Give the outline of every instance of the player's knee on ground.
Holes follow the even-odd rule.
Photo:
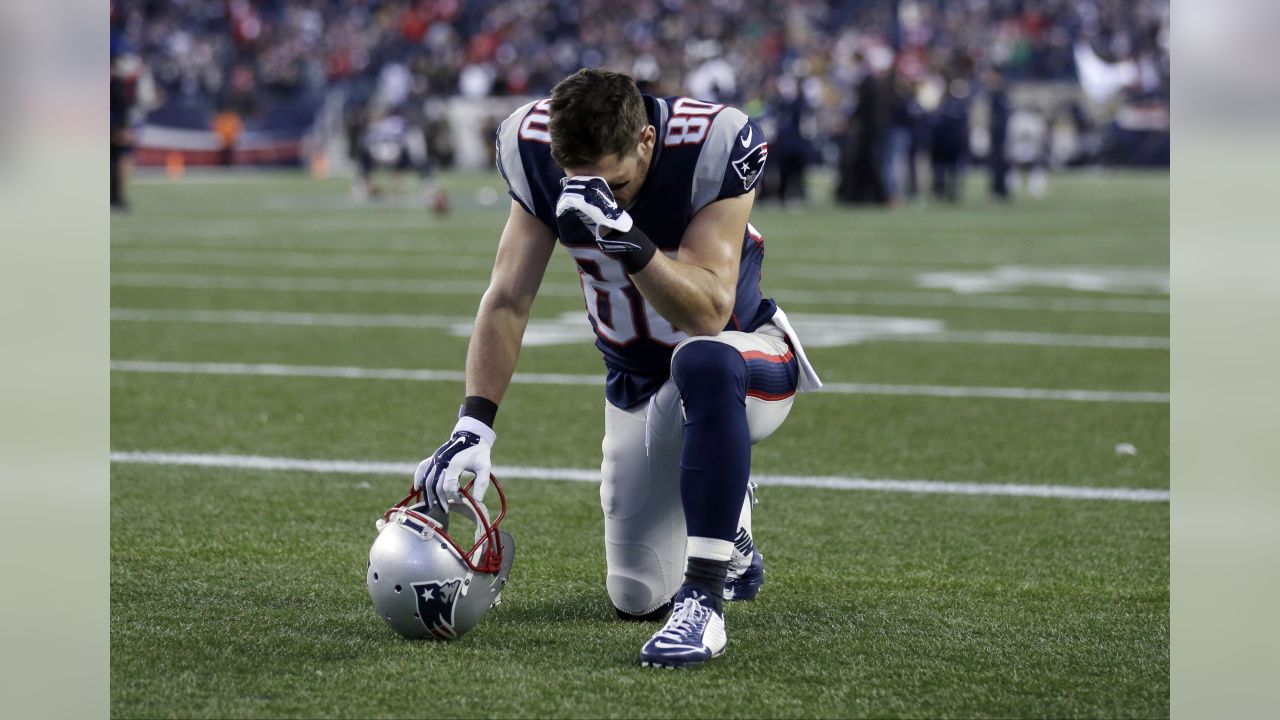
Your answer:
[[[650,577],[646,579],[640,573],[628,574],[611,571],[606,577],[606,588],[612,603],[621,616],[630,616],[636,618],[647,616],[666,605],[670,600],[670,592],[665,588],[655,565]]]
[[[629,613],[615,607],[615,615],[619,620],[631,622],[650,622],[663,620],[671,613],[673,605],[673,601],[669,600],[667,602],[655,609],[646,613],[640,614]]]
[[[687,343],[678,348],[672,361],[671,369],[673,378],[687,404],[691,398],[707,393],[732,393],[745,398],[747,379],[746,364],[738,350],[731,345],[711,340],[701,340]]]
[[[607,404],[605,414],[606,434],[602,444],[603,458],[600,497],[605,516],[606,589],[612,603],[621,616],[644,616],[668,603],[678,587],[684,560],[684,523],[679,500],[678,478],[673,460],[671,471],[655,473],[646,449],[646,422],[644,412],[622,410]]]

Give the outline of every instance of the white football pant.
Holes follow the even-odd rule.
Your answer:
[[[674,381],[668,380],[648,402],[625,411],[605,402],[601,500],[604,515],[607,569],[606,588],[615,608],[633,615],[647,614],[669,601],[683,582],[686,556],[686,530],[680,490],[680,460],[684,436],[684,415],[679,393]],[[673,355],[692,342],[722,342],[742,352],[758,352],[784,357],[790,350],[785,333],[771,321],[753,333],[726,331],[714,337],[691,337],[677,345]],[[772,401],[748,395],[745,402],[752,444],[769,436],[783,423],[793,404],[794,394]],[[750,533],[750,496],[725,501],[743,503],[740,525]]]

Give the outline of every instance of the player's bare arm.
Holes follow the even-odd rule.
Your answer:
[[[487,489],[491,472],[490,449],[497,437],[493,428],[498,406],[511,380],[531,307],[542,281],[555,242],[550,230],[513,201],[501,239],[490,281],[478,310],[468,351],[466,381],[467,394],[451,437],[417,467],[412,489],[425,491],[427,505],[442,518],[448,514],[446,509],[458,491],[462,474],[469,472],[476,476],[472,494],[481,500]]]
[[[557,215],[575,215],[592,234],[601,250],[617,259],[645,298],[664,319],[692,335],[715,336],[724,328],[733,312],[741,255],[742,239],[753,203],[754,191],[710,203],[695,214],[680,237],[676,258],[670,258],[658,252],[656,243],[635,225],[622,200],[614,195],[614,188],[620,188],[619,195],[635,182],[625,174],[593,175],[587,173],[626,164],[610,158],[590,168],[566,168],[571,175],[567,177],[556,207]],[[638,156],[644,158],[645,149],[643,141]]]
[[[466,396],[486,398],[496,405],[500,403],[510,382],[519,354],[530,311],[555,246],[555,238],[548,227],[529,214],[516,202],[512,200],[508,219],[501,237],[489,285],[481,301],[476,317],[466,361]]]
[[[631,276],[643,295],[665,319],[692,335],[717,335],[728,323],[733,308],[739,271],[743,228],[747,225],[754,198],[754,191],[747,194],[714,202],[694,215],[682,239],[675,259],[659,253],[641,270]]]

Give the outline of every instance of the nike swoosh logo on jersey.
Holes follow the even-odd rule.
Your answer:
[[[745,148],[749,147],[749,144],[753,135],[753,129],[748,125],[748,133],[745,139],[740,140],[741,145]]]

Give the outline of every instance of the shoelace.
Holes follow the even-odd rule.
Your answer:
[[[675,610],[666,627],[658,633],[658,637],[675,642],[685,642],[687,634],[694,632],[709,614],[710,610],[691,598],[686,598]]]

